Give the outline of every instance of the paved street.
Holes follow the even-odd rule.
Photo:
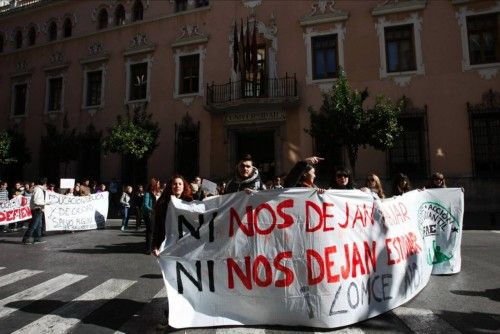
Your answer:
[[[45,243],[25,246],[20,243],[22,231],[0,234],[0,333],[66,333],[157,333],[156,326],[161,320],[165,302],[165,294],[159,268],[154,258],[143,254],[143,230],[120,232],[118,220],[109,220],[110,227],[104,230],[70,233],[50,233],[45,239]],[[164,332],[183,333],[295,333],[300,332],[335,333],[496,333],[500,332],[500,233],[496,231],[465,231],[462,243],[462,271],[459,275],[443,276],[433,276],[428,286],[414,299],[405,305],[373,319],[335,331],[308,328],[264,327],[216,328],[181,330],[168,329]]]

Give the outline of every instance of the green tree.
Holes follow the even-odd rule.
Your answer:
[[[159,136],[160,130],[158,123],[152,120],[152,114],[148,114],[145,110],[141,110],[135,109],[132,114],[128,111],[125,116],[118,115],[116,125],[107,129],[108,134],[103,140],[103,148],[105,152],[122,153],[125,162],[133,162],[132,171],[132,181],[136,182],[136,171],[139,171],[138,165],[146,162],[158,145],[157,141]]]
[[[4,165],[8,164],[12,162],[11,151],[11,147],[12,139],[9,133],[5,130],[4,130],[0,132],[0,164]]]
[[[342,69],[340,69],[338,79],[328,93],[323,94],[323,104],[318,112],[309,106],[311,128],[306,130],[312,137],[327,141],[333,144],[341,145],[346,148],[349,162],[354,174],[360,146],[361,147],[371,146],[378,150],[385,150],[393,146],[395,138],[400,134],[401,128],[398,123],[398,118],[401,108],[400,104],[395,104],[389,99],[381,95],[376,97],[374,107],[366,110],[363,105],[369,95],[367,89],[360,91],[351,88]]]
[[[13,129],[0,131],[0,174],[7,179],[21,179],[23,166],[24,165],[31,162],[31,154],[26,145],[26,137],[21,133]]]

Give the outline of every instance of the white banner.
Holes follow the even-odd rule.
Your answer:
[[[17,196],[12,199],[6,202],[0,203],[0,226],[26,220],[32,217],[31,211],[29,205],[29,198],[22,196]]]
[[[463,213],[463,193],[461,189],[448,189],[416,191],[382,201],[358,190],[342,191],[330,190],[320,195],[315,190],[295,189],[264,191],[249,195],[243,192],[209,198],[202,202],[184,202],[173,198],[168,209],[166,224],[167,234],[159,260],[168,293],[169,311],[169,324],[177,328],[211,326],[272,324],[334,328],[362,321],[390,310],[408,301],[424,288],[430,278],[431,272],[444,274],[460,272],[460,249]]]
[[[63,230],[70,231],[95,229],[99,227],[104,227],[108,212],[108,192],[103,192],[94,194],[87,196],[68,196],[49,191],[46,191],[46,205],[44,211],[47,231],[58,231]]]

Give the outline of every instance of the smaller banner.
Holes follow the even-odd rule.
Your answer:
[[[109,192],[98,193],[87,196],[68,196],[49,191],[46,191],[46,205],[44,211],[47,231],[58,231],[65,230],[70,231],[95,229],[99,227],[104,227],[108,212],[108,204]]]
[[[61,178],[60,181],[60,189],[71,189],[75,187],[75,179],[65,179]]]
[[[29,219],[32,217],[31,212],[29,205],[29,198],[22,196],[17,196],[9,201],[0,203],[0,225],[5,225]]]

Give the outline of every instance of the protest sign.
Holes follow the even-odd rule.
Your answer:
[[[69,179],[61,178],[60,181],[60,189],[71,189],[75,187],[75,179]]]
[[[169,297],[169,324],[177,328],[211,326],[273,324],[334,328],[362,321],[390,310],[408,301],[425,287],[433,270],[437,273],[456,273],[460,271],[460,247],[463,211],[463,193],[461,189],[447,189],[416,191],[382,201],[358,190],[345,191],[331,190],[319,195],[315,190],[295,189],[264,191],[249,195],[243,192],[210,198],[202,202],[185,202],[172,198],[167,214],[166,224],[167,234],[159,260]]]
[[[202,190],[208,193],[214,195],[218,195],[217,184],[209,180],[205,179],[203,179],[201,184]]]
[[[46,191],[46,203],[44,211],[47,231],[56,231],[65,230],[69,231],[80,230],[89,230],[104,226],[107,217],[108,209],[108,192],[103,192],[94,194],[87,196],[68,196],[49,191]]]
[[[29,205],[29,198],[22,196],[17,196],[12,199],[6,202],[0,203],[0,225],[6,225],[12,223],[29,219],[32,217],[31,212]]]

